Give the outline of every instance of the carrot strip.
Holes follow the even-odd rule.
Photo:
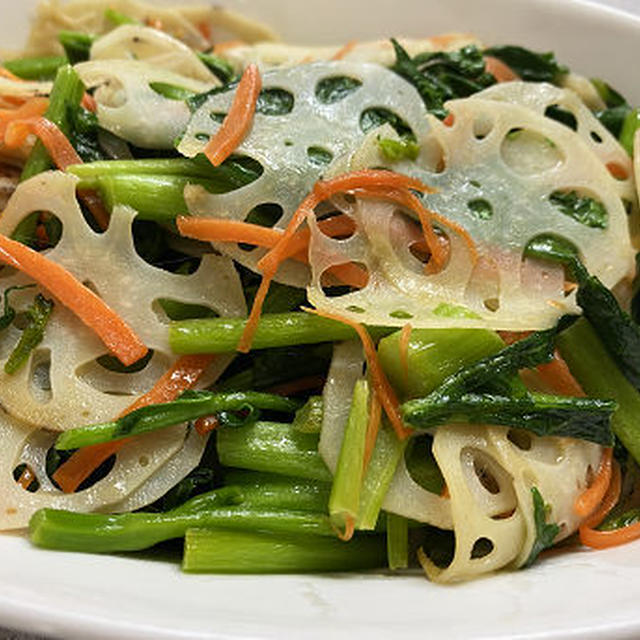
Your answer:
[[[7,79],[19,82],[24,82],[25,80],[14,74],[7,69],[3,67],[0,67],[0,77],[3,77]]]
[[[521,79],[519,75],[513,71],[513,69],[497,58],[490,56],[484,56],[485,66],[485,72],[489,73],[494,76],[498,83],[520,80]]]
[[[256,64],[251,64],[246,68],[238,85],[232,105],[221,126],[217,133],[211,137],[205,148],[204,152],[211,164],[217,167],[233,152],[242,141],[251,127],[262,84],[260,73]]]
[[[78,196],[87,207],[91,213],[99,228],[104,231],[109,225],[110,217],[105,207],[100,195],[96,190],[88,189],[77,190]]]
[[[15,109],[0,109],[0,138],[4,138],[7,127],[13,121],[26,119],[43,115],[48,107],[49,101],[47,98],[35,97],[26,101]]]
[[[369,414],[366,432],[363,463],[363,469],[366,471],[375,447],[377,438],[381,425],[381,415],[382,407],[377,395],[373,394],[371,398],[369,409]]]
[[[393,388],[387,378],[380,363],[374,343],[364,326],[348,318],[316,309],[305,309],[305,311],[340,322],[352,327],[357,333],[362,343],[374,391],[377,396],[399,439],[403,440],[411,434],[412,430],[405,427],[402,418],[397,397]]]
[[[73,164],[81,164],[82,160],[71,144],[68,139],[54,123],[43,117],[12,121],[6,128],[4,140],[7,147],[14,148],[22,145],[30,133],[34,134],[41,140],[57,167],[62,170]]]
[[[585,397],[585,393],[573,376],[567,364],[556,350],[553,360],[546,364],[538,365],[537,370],[542,380],[558,393],[562,395],[581,397]]]
[[[343,60],[358,44],[356,40],[352,40],[347,43],[338,50],[330,59],[331,60],[336,61]]]
[[[455,122],[455,118],[454,114],[450,112],[447,115],[442,121],[445,126],[452,127]]]
[[[31,469],[28,465],[26,465],[22,472],[20,476],[16,482],[24,489],[27,490],[31,484],[36,478]]]
[[[407,189],[414,189],[423,192],[433,192],[431,188],[415,178],[385,170],[371,170],[367,169],[341,175],[330,180],[321,180],[316,183],[311,193],[302,202],[292,217],[280,240],[258,263],[258,267],[262,272],[263,277],[254,301],[249,318],[237,349],[242,352],[248,352],[260,318],[262,307],[270,285],[280,265],[290,255],[290,246],[295,233],[305,220],[307,215],[311,215],[318,204],[339,192],[370,190],[379,195],[384,187],[394,190],[403,189],[407,190],[407,200],[413,203],[411,197],[418,201]],[[439,241],[436,247],[432,247],[432,253],[440,251]]]
[[[97,102],[93,96],[86,92],[83,95],[81,102],[82,107],[91,112],[96,114],[98,106]]]
[[[159,379],[151,390],[140,397],[123,412],[121,416],[147,405],[172,401],[186,390],[194,386],[214,359],[213,355],[182,355],[165,374]],[[132,438],[128,438],[106,443],[85,447],[78,450],[54,472],[53,478],[65,493],[71,493],[101,465],[107,459],[122,448]]]
[[[45,256],[20,243],[0,234],[0,261],[28,275],[50,291],[59,301],[73,311],[78,318],[98,335],[110,351],[125,365],[130,365],[144,356],[147,352],[147,348],[140,339],[118,314],[109,307],[103,300],[60,265],[52,261]]]
[[[576,498],[573,507],[575,513],[580,516],[585,517],[592,513],[601,503],[611,482],[613,449],[610,447],[604,449],[602,457],[596,477],[588,488]]]
[[[619,529],[608,531],[600,531],[595,529],[612,509],[618,501],[621,489],[621,472],[618,464],[614,461],[612,472],[611,482],[600,508],[579,527],[579,536],[583,545],[598,549],[603,549],[624,544],[640,537],[640,522]]]
[[[209,416],[205,416],[197,419],[194,423],[194,427],[196,431],[200,436],[204,436],[214,430],[218,428],[219,424],[218,416],[214,415]]]
[[[353,537],[355,530],[355,523],[354,518],[349,515],[345,515],[345,527],[344,531],[334,528],[336,532],[338,537],[341,541],[348,542]]]

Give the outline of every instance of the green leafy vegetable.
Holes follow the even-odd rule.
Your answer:
[[[360,80],[346,76],[332,76],[323,79],[318,82],[315,92],[316,97],[322,104],[333,104],[345,98],[359,88],[362,84]]]
[[[256,113],[271,116],[286,115],[292,111],[294,104],[294,97],[289,91],[278,88],[266,88],[261,91],[256,102]]]
[[[592,228],[607,229],[607,210],[601,202],[588,196],[581,196],[574,189],[568,192],[555,191],[549,196],[549,201],[560,210],[563,214],[568,216],[580,223]]]
[[[31,352],[42,341],[47,324],[54,307],[53,301],[47,299],[41,294],[37,294],[33,303],[26,311],[28,322],[16,346],[5,363],[4,370],[7,374],[15,374],[27,361]]]
[[[558,83],[562,77],[570,71],[567,67],[558,63],[552,52],[538,53],[519,46],[509,45],[505,46],[488,48],[484,53],[498,59],[507,65],[525,81]]]
[[[179,86],[162,82],[153,82],[148,85],[154,92],[170,100],[185,101],[190,99],[197,95],[196,93],[192,91]]]
[[[133,24],[140,25],[141,23],[137,20],[132,18],[121,12],[109,7],[110,8],[105,9],[104,15],[106,19],[110,21],[117,26],[129,24]]]
[[[395,162],[403,160],[416,160],[419,154],[420,148],[418,144],[413,140],[404,138],[406,139],[397,140],[389,138],[382,138],[377,141],[381,152],[384,157],[391,162]]]
[[[409,125],[401,118],[398,115],[387,109],[382,107],[374,107],[366,109],[361,115],[360,122],[361,130],[366,133],[385,124],[389,124],[401,138],[411,141],[415,141],[415,136]]]
[[[297,411],[292,426],[295,430],[306,433],[320,433],[324,414],[324,402],[322,396],[311,396],[305,405]]]
[[[234,80],[235,74],[234,70],[230,63],[224,59],[211,53],[197,52],[198,57],[220,81],[224,86]]]
[[[70,64],[74,65],[78,63],[83,62],[89,59],[91,48],[97,37],[95,36],[80,32],[63,30],[58,33],[58,39],[64,50]]]
[[[625,98],[604,81],[597,79],[592,79],[592,83],[605,103],[607,107],[595,114],[599,121],[616,137],[620,136],[625,120],[631,109],[631,107]]]
[[[142,407],[112,422],[81,427],[64,432],[58,438],[55,446],[59,449],[71,449],[111,441],[194,420],[200,417],[227,411],[240,411],[252,408],[270,410],[280,412],[294,412],[298,407],[298,403],[280,396],[256,392],[215,393],[204,391],[189,391],[184,393],[175,401]]]
[[[611,531],[636,524],[640,521],[640,508],[633,508],[620,515],[614,516],[608,516],[598,527],[599,530],[606,531]]]
[[[125,365],[115,356],[108,354],[103,355],[97,358],[96,361],[102,367],[113,372],[126,374],[139,372],[145,368],[153,356],[154,350],[149,348],[147,352],[140,360],[129,365]]]
[[[618,406],[614,401],[587,398],[579,398],[532,393],[522,397],[508,397],[492,394],[476,394],[468,393],[459,397],[449,398],[435,394],[422,399],[411,400],[401,406],[405,421],[415,427],[425,429],[444,424],[461,424],[468,423],[512,426],[525,429],[539,436],[561,436],[585,440],[612,447],[613,438],[610,426],[611,416]]]
[[[560,531],[560,527],[556,524],[551,524],[547,523],[547,517],[550,507],[546,505],[541,494],[535,486],[531,488],[534,512],[534,519],[536,530],[536,537],[530,554],[524,566],[527,567],[532,565],[542,551],[553,546],[554,541]]]
[[[469,96],[495,83],[495,78],[490,74],[485,72],[485,63],[481,53],[475,46],[468,46],[454,52],[433,52],[423,53],[411,58],[404,48],[394,39],[392,41],[397,59],[391,68],[415,87],[422,98],[427,110],[442,119],[448,115],[443,103],[450,99]]]
[[[16,317],[16,311],[10,304],[9,297],[12,292],[34,287],[36,285],[25,285],[21,286],[15,286],[9,287],[4,291],[3,298],[3,313],[0,317],[0,331],[9,327]]]
[[[58,70],[69,62],[65,56],[51,56],[49,57],[25,58],[20,58],[12,60],[7,60],[3,62],[3,66],[9,71],[23,80],[48,81],[54,79]]]
[[[636,108],[629,111],[624,119],[619,137],[620,144],[625,148],[629,156],[633,156],[634,139],[636,132],[640,127],[640,110]]]

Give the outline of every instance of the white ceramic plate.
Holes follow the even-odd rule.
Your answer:
[[[68,638],[217,638],[401,638],[446,637],[588,638],[640,636],[640,543],[603,552],[576,551],[547,558],[530,570],[502,574],[454,587],[430,585],[422,576],[349,575],[251,577],[233,576],[184,576],[177,566],[159,561],[47,552],[32,548],[24,538],[10,535],[0,537],[0,625]],[[355,38],[396,35],[425,36],[448,30],[474,31],[487,42],[524,44],[538,49],[553,49],[561,60],[586,75],[604,77],[639,104],[640,90],[635,66],[640,60],[640,19],[576,0],[331,0],[297,2],[290,0],[235,1],[226,3],[270,22],[288,39],[300,42],[343,42]],[[18,46],[26,28],[27,2],[0,0],[0,46]]]

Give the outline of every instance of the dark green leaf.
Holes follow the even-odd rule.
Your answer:
[[[231,64],[224,59],[211,53],[196,52],[199,58],[220,81],[224,86],[234,80],[235,73]]]
[[[52,57],[30,58],[21,58],[4,61],[3,66],[9,71],[23,80],[48,81],[54,79],[59,68],[65,66],[68,62],[66,56],[50,56]]]
[[[387,123],[390,124],[400,137],[407,139],[411,141],[415,141],[415,136],[409,125],[401,118],[398,115],[387,109],[382,107],[375,107],[367,109],[361,114],[360,123],[361,130],[366,133]]]
[[[9,287],[4,291],[3,298],[3,313],[0,317],[0,331],[9,327],[16,317],[16,311],[10,304],[9,297],[12,292],[34,287],[36,285],[25,285],[21,286],[15,286]]]
[[[598,529],[604,531],[611,531],[626,527],[640,522],[640,508],[633,508],[617,516],[610,516],[605,519],[602,524],[598,526]]]
[[[318,82],[315,92],[316,97],[322,104],[333,104],[345,98],[359,88],[362,84],[360,80],[346,76],[332,76],[323,79]]]
[[[488,394],[468,394],[452,398],[439,395],[435,392],[425,398],[408,401],[401,407],[405,421],[416,428],[425,429],[440,425],[473,423],[511,426],[525,429],[539,436],[559,436],[585,440],[606,446],[614,444],[609,420],[617,407],[616,402],[589,398],[579,398],[533,393],[517,398]]]
[[[4,370],[7,374],[11,375],[17,372],[27,361],[32,351],[42,341],[47,324],[54,306],[53,301],[49,300],[38,294],[33,303],[26,312],[28,320],[28,324],[23,331],[18,343],[5,363]]]
[[[139,372],[145,368],[151,359],[154,353],[153,349],[148,349],[146,355],[136,362],[130,365],[123,365],[117,357],[109,354],[106,354],[97,358],[96,360],[99,365],[108,370],[113,372],[126,374]]]
[[[550,195],[549,201],[560,210],[563,214],[568,216],[580,223],[592,228],[607,229],[608,219],[607,210],[601,202],[588,196],[581,196],[574,190],[568,192],[556,191]]]
[[[74,31],[69,31],[63,30],[58,33],[58,39],[63,48],[70,63],[74,65],[81,62],[88,60],[90,56],[90,51],[96,37],[85,33]]]
[[[328,165],[332,161],[333,157],[332,152],[321,147],[316,146],[312,146],[307,149],[307,156],[310,163],[316,166],[320,167]]]
[[[567,67],[558,63],[552,52],[538,53],[519,46],[509,45],[487,49],[484,53],[500,60],[508,66],[525,81],[557,83],[562,76],[566,75],[569,71]]]
[[[397,60],[391,68],[414,86],[422,98],[427,110],[442,119],[448,114],[443,103],[450,99],[469,96],[495,83],[494,76],[485,72],[485,64],[481,53],[475,46],[468,46],[454,52],[433,52],[423,53],[411,58],[406,51],[396,40],[392,39]]]
[[[186,101],[197,95],[196,93],[192,91],[179,86],[162,82],[153,82],[148,85],[154,92],[170,100],[182,101]]]
[[[294,104],[294,97],[288,90],[277,88],[267,88],[262,90],[256,103],[256,113],[269,116],[286,115],[292,111]]]
[[[533,564],[542,551],[552,546],[556,537],[560,531],[560,527],[556,524],[551,524],[547,523],[547,515],[549,508],[544,502],[543,498],[536,486],[531,488],[534,512],[534,519],[536,530],[536,537],[530,554],[524,566],[527,567]]]

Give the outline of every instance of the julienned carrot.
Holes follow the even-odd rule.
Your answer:
[[[214,430],[218,428],[219,424],[219,419],[215,414],[210,416],[204,416],[197,419],[194,423],[194,427],[196,431],[199,435],[204,436]]]
[[[507,65],[499,59],[492,56],[484,56],[485,66],[485,71],[493,75],[498,83],[520,80],[520,76],[516,73]]]
[[[357,45],[357,40],[352,40],[347,43],[336,52],[330,59],[336,61],[343,60]]]
[[[567,364],[556,350],[553,358],[549,363],[537,366],[537,371],[543,381],[556,392],[562,395],[581,397],[586,395],[581,387],[571,373]]]
[[[221,126],[215,135],[211,137],[204,150],[205,155],[214,166],[219,166],[225,159],[229,157],[242,141],[251,127],[258,97],[260,93],[262,85],[261,77],[258,68],[255,64],[251,64],[245,70],[236,90],[232,105]]]
[[[84,109],[93,113],[97,112],[97,102],[93,96],[89,93],[85,92],[82,97],[81,104]]]
[[[344,542],[348,542],[353,537],[355,530],[355,521],[353,517],[347,514],[344,516],[345,520],[345,526],[344,531],[334,528],[339,539]]]
[[[422,192],[434,191],[418,179],[386,170],[376,170],[366,169],[341,175],[330,180],[321,180],[316,183],[312,191],[302,202],[292,217],[282,237],[275,247],[259,261],[258,266],[262,273],[262,280],[254,301],[246,326],[238,346],[238,351],[245,352],[249,351],[254,334],[257,328],[263,304],[271,282],[275,275],[279,266],[291,254],[290,246],[296,232],[308,215],[312,215],[316,206],[337,193],[357,190],[361,192],[371,190],[379,192],[384,188],[392,190],[412,189]]]
[[[640,522],[624,527],[609,531],[600,531],[595,529],[617,503],[621,489],[621,472],[618,464],[614,461],[612,471],[611,482],[599,509],[582,524],[579,529],[580,541],[586,546],[597,549],[601,549],[621,545],[636,539],[640,538]]]
[[[0,234],[0,261],[28,275],[48,290],[57,299],[75,313],[77,317],[97,334],[111,352],[125,365],[130,365],[142,358],[147,352],[147,348],[140,339],[118,314],[109,307],[103,300],[60,265],[52,261],[45,256],[20,243]]]
[[[199,240],[213,242],[240,242],[271,249],[276,246],[283,236],[283,231],[255,224],[232,220],[178,216],[176,223],[181,235]],[[356,264],[344,264],[331,267],[328,271],[343,283],[360,288],[366,286],[368,280],[367,273]],[[327,235],[332,237],[353,233],[354,225],[348,216],[341,215],[320,221],[319,228]],[[308,264],[308,250],[310,239],[310,229],[304,229],[297,232],[291,242],[287,257]]]
[[[306,311],[349,325],[356,331],[362,343],[374,391],[377,396],[399,439],[406,439],[413,431],[404,426],[397,397],[383,370],[373,341],[364,326],[348,318],[335,314],[315,309],[306,309]]]
[[[64,133],[51,121],[43,117],[14,120],[8,124],[4,136],[4,141],[7,147],[12,148],[20,147],[25,141],[29,134],[35,134],[42,142],[53,161],[59,169],[64,170],[70,165],[81,164],[82,160]]]
[[[0,138],[4,139],[5,133],[8,126],[12,121],[22,120],[43,115],[48,108],[49,102],[48,98],[34,97],[26,101],[15,109],[0,109]]]
[[[609,447],[604,450],[597,474],[589,487],[582,493],[577,498],[574,503],[574,511],[578,516],[586,517],[595,511],[602,501],[611,482],[613,449]]]
[[[214,55],[218,55],[222,54],[230,49],[243,46],[247,44],[241,40],[230,40],[226,41],[220,42],[214,45],[213,51]]]
[[[378,396],[374,393],[371,397],[369,409],[369,414],[365,440],[363,468],[366,471],[374,450],[381,423],[381,412],[382,408]]]
[[[150,391],[140,397],[120,415],[125,415],[143,406],[171,401],[178,397],[181,393],[193,387],[201,377],[216,356],[208,355],[182,355],[167,372],[161,377]],[[111,442],[85,447],[78,450],[54,472],[53,478],[65,493],[72,493],[86,479],[106,460],[131,439],[122,439]]]

